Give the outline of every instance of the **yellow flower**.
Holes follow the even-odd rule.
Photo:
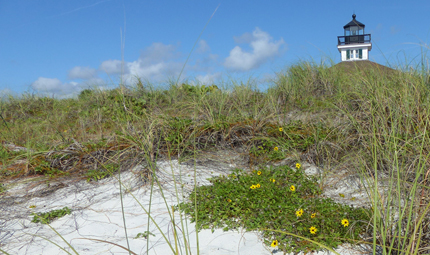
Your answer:
[[[282,126],[280,129],[279,127],[279,131],[282,132],[283,130]]]
[[[255,186],[257,185],[253,185],[249,188],[254,189],[258,188]]]
[[[292,185],[290,186],[290,190],[294,192],[295,191],[295,187],[296,186]]]
[[[275,179],[271,178],[270,181],[274,183],[275,181]]]
[[[257,174],[260,175],[263,173],[260,171],[258,171]]]
[[[301,168],[301,164],[300,163],[296,163],[296,168],[299,169]]]
[[[257,184],[256,187],[259,188],[261,187],[260,184]]]
[[[231,199],[227,199],[228,202],[232,202],[232,200]]]
[[[349,225],[349,221],[347,219],[343,219],[342,222],[341,222],[344,227],[347,227]]]
[[[301,217],[303,213],[303,211],[301,208],[298,212],[297,210],[296,213],[297,217]]]
[[[311,234],[315,234],[317,231],[317,230],[313,225],[311,228],[310,226],[310,230],[309,228]]]
[[[279,246],[278,245],[278,241],[276,240],[274,240],[271,245],[273,247]]]
[[[274,147],[274,150],[277,151],[278,151],[278,147]]]
[[[311,218],[315,218],[316,217],[316,213],[313,213],[311,216]]]
[[[279,210],[278,213],[281,213],[282,211],[283,210]]]

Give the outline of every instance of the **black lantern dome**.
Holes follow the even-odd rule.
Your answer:
[[[362,23],[356,20],[356,15],[354,14],[353,13],[352,18],[354,19],[344,26],[344,36],[338,36],[338,45],[354,44],[359,43],[370,43],[371,37],[370,39],[370,34],[366,34],[364,33],[364,29],[365,25]]]
[[[353,13],[352,18],[354,19],[344,26],[344,34],[345,36],[360,35],[364,35],[364,29],[365,25],[362,23],[356,20],[356,15],[354,14]]]

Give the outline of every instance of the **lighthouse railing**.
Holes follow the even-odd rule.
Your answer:
[[[344,45],[362,43],[370,43],[371,41],[371,34],[365,34],[363,35],[344,36],[338,36],[338,45]]]

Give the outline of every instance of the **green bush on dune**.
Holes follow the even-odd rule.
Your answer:
[[[248,231],[257,230],[261,231],[266,244],[269,245],[276,241],[278,248],[285,252],[303,252],[322,249],[318,245],[304,240],[269,230],[278,230],[309,238],[333,248],[347,240],[358,240],[360,234],[364,234],[371,215],[370,209],[356,208],[336,203],[331,199],[322,197],[316,178],[307,176],[303,173],[299,163],[297,169],[292,169],[286,166],[267,169],[254,170],[251,174],[236,168],[230,175],[217,177],[209,179],[212,185],[197,187],[190,195],[187,202],[179,204],[176,208],[184,212],[192,218],[192,222],[196,222],[197,230],[222,228],[226,231],[243,227]],[[195,208],[194,198],[198,207]]]

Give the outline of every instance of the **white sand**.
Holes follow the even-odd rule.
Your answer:
[[[75,254],[60,237],[46,225],[33,223],[30,212],[45,212],[62,208],[66,206],[72,210],[71,214],[53,221],[51,225],[80,254],[128,254],[127,251],[113,244],[127,247],[122,214],[118,181],[113,177],[96,182],[88,183],[84,181],[67,183],[68,186],[46,197],[36,197],[24,204],[17,204],[1,212],[0,223],[0,249],[12,254],[29,254],[33,255],[42,254],[68,254],[52,243],[57,244],[72,254]],[[128,238],[130,250],[137,254],[174,254],[168,242],[175,248],[173,229],[173,224],[167,209],[179,202],[176,196],[172,172],[178,183],[184,184],[184,191],[187,195],[194,187],[194,168],[177,164],[177,160],[172,160],[172,168],[169,162],[158,162],[159,178],[163,181],[162,185],[165,198],[164,200],[158,187],[154,187],[151,205],[149,208],[150,192],[150,185],[143,186],[139,179],[139,166],[120,175],[125,185],[130,188],[131,192],[146,210],[151,210],[151,215],[162,231],[157,229],[155,222],[149,221],[149,231],[154,234],[149,236],[149,246],[145,238],[134,239],[138,234],[147,231],[148,223],[147,214],[131,194],[124,194],[123,199]],[[199,254],[283,254],[276,250],[263,244],[262,240],[257,233],[230,230],[226,232],[218,229],[213,234],[211,230],[203,230],[198,233]],[[184,225],[181,224],[179,212],[175,212],[175,221],[177,225],[179,254],[186,254],[185,248],[184,233],[187,240],[189,249],[188,254],[198,254],[196,236],[195,225],[188,220],[183,220]],[[207,167],[197,167],[197,181],[199,185],[210,184],[206,179],[212,176],[223,174],[228,174],[231,168],[208,169]],[[340,248],[336,250],[340,254],[361,254],[346,248]],[[24,188],[18,185],[7,192],[20,192]],[[100,242],[89,239],[99,239],[107,242]],[[35,209],[30,209],[30,205],[36,205]],[[332,254],[323,252],[313,254]],[[162,232],[168,240],[163,237]]]

